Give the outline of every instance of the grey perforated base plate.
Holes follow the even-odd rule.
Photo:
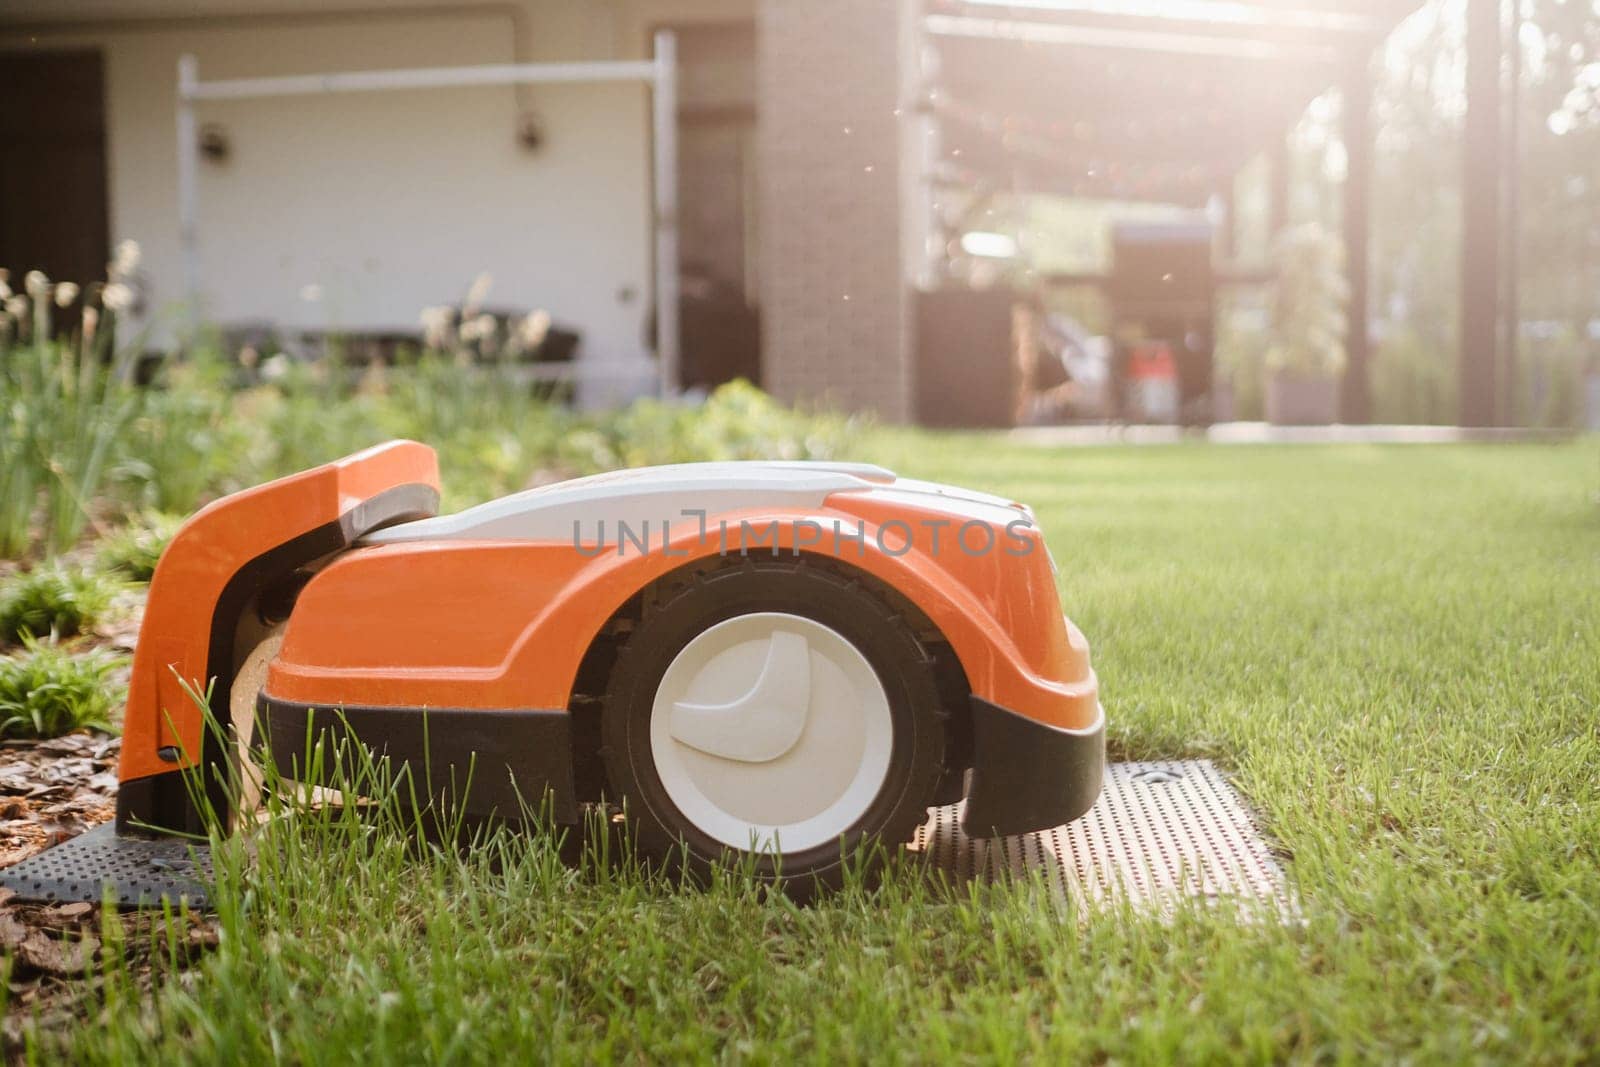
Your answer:
[[[204,886],[211,878],[209,849],[204,845],[180,838],[154,838],[117,834],[108,822],[0,871],[0,887],[10,888],[21,900],[70,902],[74,901],[101,902],[107,886],[117,904],[129,907],[157,904],[164,898],[174,903],[186,900],[191,908],[203,909],[207,903]]]
[[[1041,871],[1051,888],[1078,907],[1126,901],[1138,907],[1167,908],[1186,897],[1228,898],[1288,919],[1298,914],[1281,870],[1243,800],[1209,760],[1111,764],[1107,766],[1103,794],[1086,815],[1068,825],[1037,833],[997,839],[970,838],[959,829],[960,805],[936,808],[911,847],[926,854],[930,863],[957,880],[989,880]]]

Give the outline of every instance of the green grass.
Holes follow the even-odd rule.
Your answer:
[[[115,580],[87,569],[54,562],[40,565],[20,575],[7,578],[0,588],[0,641],[15,641],[26,635],[63,637],[75,635],[91,627],[109,608],[117,588]]]
[[[1118,757],[1210,756],[1229,769],[1286,856],[1306,921],[1285,927],[1198,908],[1167,921],[1110,912],[1077,924],[1043,902],[1037,885],[936,892],[907,869],[874,895],[856,888],[806,910],[760,897],[737,875],[703,891],[678,891],[622,865],[563,866],[548,838],[506,839],[471,855],[407,850],[399,835],[288,823],[252,878],[223,877],[221,944],[190,982],[166,982],[151,1002],[112,981],[104,1016],[66,1036],[80,1060],[364,1062],[689,1059],[849,1061],[1348,1060],[1592,1060],[1600,1041],[1600,465],[1594,441],[1552,447],[1027,449],[991,437],[881,434],[870,450],[905,472],[990,489],[1034,504],[1060,566],[1063,603],[1092,641]]]
[[[103,570],[123,575],[136,581],[147,582],[151,580],[160,557],[183,521],[182,517],[160,512],[151,512],[139,517],[100,540],[95,557],[97,566]]]
[[[79,652],[52,642],[26,637],[22,651],[0,658],[0,738],[53,738],[82,729],[111,730],[114,713],[120,710],[122,695],[115,683],[116,672],[127,660],[106,650]]]
[[[77,542],[90,518],[90,504],[102,493],[120,438],[138,403],[121,361],[108,359],[103,332],[100,342],[47,341],[48,304],[36,321],[33,344],[12,345],[9,330],[0,331],[0,409],[6,416],[0,423],[0,557],[23,556],[35,542],[33,523],[36,511],[43,516],[38,538],[48,553],[64,551]]]

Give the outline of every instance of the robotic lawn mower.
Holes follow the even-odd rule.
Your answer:
[[[420,796],[448,797],[471,814],[514,817],[544,796],[558,821],[577,821],[585,803],[623,804],[646,851],[706,864],[727,852],[754,852],[759,869],[830,884],[844,855],[862,840],[906,841],[931,806],[965,798],[964,827],[973,836],[1006,835],[1057,826],[1086,812],[1102,788],[1104,723],[1084,638],[1059,610],[1053,565],[1029,509],[999,497],[901,478],[872,465],[820,463],[708,463],[621,471],[550,485],[439,517],[437,456],[427,446],[401,440],[216,501],[193,516],[173,539],[154,575],[131,679],[120,768],[117,832],[200,829],[201,815],[182,772],[199,768],[216,809],[234,817],[257,802],[235,761],[269,759],[288,780],[308,780],[307,739],[358,744],[412,775]],[[211,729],[188,691],[208,688],[223,729]]]

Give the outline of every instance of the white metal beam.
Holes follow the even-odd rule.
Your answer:
[[[563,84],[641,81],[652,82],[658,75],[659,63],[650,61],[546,64],[510,64],[458,67],[398,69],[222,80],[192,84],[188,90],[188,100],[246,99],[332,93],[485,86],[511,84]]]

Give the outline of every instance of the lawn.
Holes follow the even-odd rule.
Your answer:
[[[806,909],[759,894],[736,872],[705,890],[682,890],[592,855],[576,868],[562,861],[550,837],[498,838],[483,850],[415,852],[393,833],[358,833],[338,819],[284,826],[262,842],[252,874],[222,877],[219,947],[151,998],[109,964],[105,1012],[61,1037],[79,1060],[338,1062],[701,1059],[810,1061],[1286,1059],[1593,1059],[1600,1042],[1600,459],[1593,440],[1560,446],[1037,449],[995,437],[876,432],[860,449],[906,473],[980,487],[1033,503],[1059,564],[1063,604],[1095,646],[1115,758],[1210,757],[1229,771],[1281,851],[1305,915],[1302,925],[1263,924],[1202,907],[1164,919],[1111,911],[1076,920],[1050,904],[1039,884],[940,889],[906,863],[876,892],[855,888]]]

